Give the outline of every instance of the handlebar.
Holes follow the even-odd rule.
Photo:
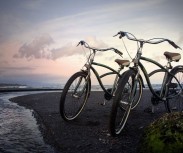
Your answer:
[[[118,36],[119,34],[119,39],[121,39],[121,38],[126,36],[129,40],[135,41],[139,42],[143,44],[145,43],[154,44],[158,44],[166,41],[176,49],[178,48],[182,50],[182,48],[177,45],[172,41],[168,39],[162,38],[153,38],[148,40],[138,39],[132,34],[128,32],[121,31],[119,32],[115,35],[112,37]],[[154,41],[152,40],[160,40],[158,41],[152,42]],[[134,37],[130,37],[130,35],[132,36]]]
[[[94,51],[106,51],[113,50],[113,51],[121,56],[123,55],[123,53],[117,49],[116,48],[112,48],[100,49],[92,47],[91,47],[84,41],[80,41],[77,46],[79,46],[80,45],[85,47],[86,48],[90,49]]]

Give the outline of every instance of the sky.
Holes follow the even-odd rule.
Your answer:
[[[134,34],[137,38],[148,39],[156,37],[167,38],[173,41],[183,48],[183,0],[112,0],[51,0],[0,0],[0,83],[16,83],[32,85],[43,84],[64,84],[72,74],[80,70],[86,61],[86,55],[89,51],[80,47],[75,47],[80,40],[86,41],[91,46],[101,48],[113,47],[118,49],[123,52],[123,59],[130,59],[126,52],[121,40],[112,36],[121,31],[126,31]],[[163,54],[166,51],[177,52],[182,54],[182,50],[176,50],[167,43],[163,43],[159,45],[145,45],[143,52],[143,56],[154,59],[164,65],[167,63]],[[118,65],[114,62],[115,58],[121,58],[113,52],[97,53],[95,61],[105,64],[117,69]],[[134,57],[136,52],[136,43],[124,39],[127,47],[132,57]],[[182,58],[179,63],[173,63],[173,65],[183,64]],[[151,71],[154,66],[150,66],[147,62],[147,66]],[[112,79],[108,78],[106,83],[112,83]],[[98,70],[102,73],[105,72],[102,68]],[[96,79],[92,83],[97,84]]]

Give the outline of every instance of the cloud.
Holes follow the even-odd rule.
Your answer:
[[[78,54],[83,54],[83,49],[82,51],[81,47],[76,47],[76,43],[75,45],[72,45],[72,43],[69,43],[64,46],[60,48],[54,49],[51,50],[52,54],[52,59],[54,60],[58,58],[66,56],[70,56]],[[85,39],[85,43],[86,42],[91,46],[89,47],[102,48],[106,48],[108,45],[103,42],[103,41],[95,39],[97,38],[95,37],[88,37]]]
[[[11,76],[12,75],[13,76],[18,74],[19,75],[24,73],[25,74],[32,72],[33,70],[37,70],[36,69],[35,67],[24,66],[24,67],[19,66],[21,67],[9,66],[3,66],[5,67],[0,67],[0,74],[3,76],[10,75]]]
[[[82,51],[81,47],[76,47],[77,43],[73,45],[72,43],[68,43],[65,45],[61,47],[57,48],[49,48],[53,43],[54,42],[52,38],[48,35],[44,35],[34,39],[31,43],[22,45],[18,51],[19,52],[12,57],[17,58],[25,58],[29,60],[36,59],[48,59],[55,60],[61,57],[66,57],[74,55],[83,54],[83,49]],[[87,37],[85,41],[92,47],[99,48],[106,48],[107,46],[103,41],[95,39],[97,38],[95,37]]]
[[[19,50],[18,53],[13,56],[15,58],[25,58],[29,60],[34,59],[32,58],[38,59],[43,58],[50,59],[51,57],[51,55],[49,49],[47,47],[54,42],[52,38],[48,35],[46,34],[44,35],[43,35],[34,39],[31,43],[22,45]]]
[[[183,32],[178,39],[177,44],[180,45],[178,44],[183,44]]]
[[[88,37],[84,40],[92,47],[101,48],[105,48],[109,46],[101,40],[99,40],[95,37]]]
[[[26,71],[24,70],[28,71],[36,69],[37,68],[31,67],[26,66],[28,67],[24,66],[26,67],[16,67],[12,66],[10,67],[1,67],[2,70],[9,70],[16,71],[14,70],[23,71],[21,70]]]
[[[0,70],[0,75],[3,75],[5,71],[6,70]]]
[[[53,49],[51,51],[53,61],[54,60],[55,60],[61,57],[65,57],[74,55],[79,54],[81,54],[82,53],[80,49],[78,49],[80,48],[75,46],[77,45],[73,46],[75,45],[72,45],[72,43],[68,43],[64,46],[59,48]]]

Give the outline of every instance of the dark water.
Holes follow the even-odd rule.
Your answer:
[[[43,153],[56,153],[56,151],[49,145],[45,143],[42,136],[40,131],[39,130],[36,120],[33,116],[33,111],[17,105],[17,104],[10,102],[8,99],[12,97],[20,95],[21,94],[1,94],[0,92],[0,153],[38,153],[36,152]]]

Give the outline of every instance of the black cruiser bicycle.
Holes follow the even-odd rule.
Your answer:
[[[134,66],[130,67],[129,68],[120,79],[117,88],[115,96],[113,99],[113,103],[111,112],[110,121],[110,127],[109,129],[112,136],[119,135],[123,129],[126,123],[131,110],[133,100],[135,96],[136,88],[140,74],[140,69],[144,75],[147,82],[149,88],[153,95],[151,99],[152,104],[156,105],[161,102],[164,102],[166,108],[168,112],[172,112],[176,111],[179,112],[183,112],[183,94],[182,90],[183,86],[183,66],[181,65],[176,66],[173,68],[170,62],[177,62],[181,59],[181,55],[179,53],[163,52],[167,60],[167,64],[165,67],[160,64],[154,60],[147,58],[142,56],[142,51],[144,44],[158,44],[163,42],[167,42],[175,48],[182,49],[172,41],[168,39],[162,38],[153,38],[148,40],[138,39],[131,33],[121,31],[115,36],[119,35],[119,39],[125,37],[130,40],[137,42],[137,52],[135,57],[133,60]],[[150,81],[150,77],[160,72],[164,72],[164,77],[163,82],[160,90],[156,91],[154,90]],[[155,70],[148,75],[144,66],[140,61],[147,61],[159,67],[159,69]],[[134,79],[133,86],[129,86],[129,79]]]
[[[114,48],[101,49],[93,48],[95,47],[90,47],[86,42],[82,41],[80,41],[78,45],[80,45],[88,49],[89,49],[90,52],[86,63],[81,70],[81,71],[77,72],[71,76],[65,85],[65,86],[61,95],[60,102],[60,113],[62,117],[65,121],[71,121],[78,117],[78,116],[82,111],[89,97],[91,89],[91,72],[93,72],[105,94],[104,93],[104,97],[107,101],[113,98],[115,94],[116,88],[117,90],[118,81],[123,75],[122,73],[121,75],[121,70],[125,67],[130,65],[130,61],[127,60],[117,59],[115,61],[119,66],[119,70],[114,70],[114,69],[106,65],[100,63],[96,63],[94,60],[96,53],[98,52],[113,51],[121,57],[122,57],[122,52]],[[131,109],[135,108],[140,100],[142,93],[142,78],[139,77],[136,87],[135,96]],[[106,89],[101,79],[110,75],[116,75],[112,88]],[[93,66],[96,66],[105,68],[109,70],[110,71],[99,76],[98,72],[96,70]],[[134,80],[128,82],[129,86],[134,84]]]

